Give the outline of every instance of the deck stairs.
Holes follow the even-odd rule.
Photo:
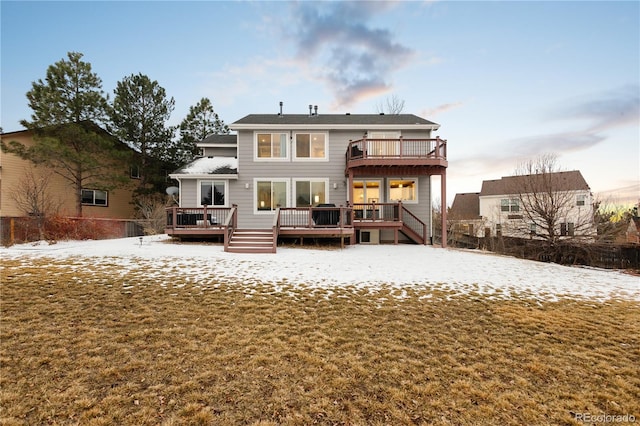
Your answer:
[[[273,231],[270,229],[236,229],[232,234],[226,251],[234,253],[275,253],[275,249]]]

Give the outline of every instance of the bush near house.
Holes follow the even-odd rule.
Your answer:
[[[101,239],[118,238],[141,235],[141,225],[131,220],[94,218],[74,218],[58,216],[53,216],[45,219],[44,224],[44,237],[47,241]],[[0,220],[1,242],[3,246],[32,242],[40,240],[40,233],[38,227],[38,219],[34,217],[2,217]]]

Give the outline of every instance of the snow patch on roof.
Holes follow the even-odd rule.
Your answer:
[[[237,174],[238,160],[234,157],[202,157],[204,158],[199,158],[175,172],[177,174]]]

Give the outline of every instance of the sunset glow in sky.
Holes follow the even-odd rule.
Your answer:
[[[542,153],[555,153],[563,170],[579,169],[597,196],[612,202],[637,201],[640,196],[640,2],[634,1],[491,1],[225,2],[210,1],[18,2],[1,1],[1,126],[5,132],[20,130],[19,120],[31,118],[25,94],[33,81],[44,79],[47,67],[74,51],[81,52],[103,81],[103,90],[112,97],[116,82],[131,74],[144,73],[164,87],[177,103],[170,124],[178,124],[203,96],[211,99],[216,111],[227,125],[251,113],[278,113],[278,101],[284,101],[284,113],[307,113],[309,104],[318,105],[319,113],[377,113],[377,106],[393,95],[405,101],[404,113],[416,114],[441,125],[437,135],[448,140],[448,204],[456,192],[479,192],[482,180],[511,175],[520,162]]]

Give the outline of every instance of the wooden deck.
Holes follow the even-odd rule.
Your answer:
[[[394,231],[394,242],[398,244],[398,232],[402,232],[415,242],[421,244],[427,244],[427,225],[416,217],[400,203],[366,203],[345,207],[325,207],[279,208],[275,212],[272,227],[260,231],[270,233],[273,237],[270,252],[275,252],[278,237],[302,238],[339,238],[342,244],[355,244],[358,230],[389,229]],[[168,235],[180,238],[207,238],[216,236],[223,239],[226,251],[233,251],[234,243],[234,233],[245,232],[247,230],[239,230],[237,224],[237,211],[235,206],[231,208],[188,208],[172,207],[167,209],[167,223],[165,231]],[[250,242],[245,238],[245,243],[249,246],[242,252],[251,252]],[[262,236],[260,252],[264,252],[264,241]],[[256,240],[256,251],[258,245]]]

